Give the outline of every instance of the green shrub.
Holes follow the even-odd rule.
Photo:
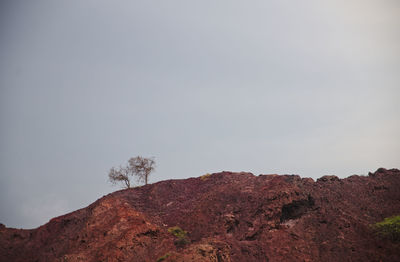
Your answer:
[[[185,231],[178,226],[176,226],[168,228],[168,232],[169,232],[175,236],[177,238],[174,243],[178,247],[182,247],[190,242],[187,238],[187,231]]]
[[[167,253],[163,256],[159,257],[156,261],[156,262],[160,262],[163,261],[171,255],[168,253]]]
[[[379,235],[385,238],[388,238],[394,241],[400,241],[400,215],[396,216],[394,216],[386,218],[382,221],[375,224],[373,226]]]
[[[208,173],[203,175],[200,177],[201,180],[204,181],[208,179],[208,178],[212,175]]]
[[[187,232],[182,229],[178,226],[176,226],[168,228],[168,232],[172,233],[172,234],[178,238],[186,238],[186,236]]]

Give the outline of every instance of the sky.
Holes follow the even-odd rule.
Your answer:
[[[0,0],[0,222],[8,227],[36,228],[52,218],[85,207],[104,195],[119,189],[108,182],[107,174],[111,167],[126,164],[128,159],[138,155],[155,158],[157,169],[150,177],[150,183],[168,179],[181,179],[221,171],[246,171],[255,174],[293,174],[315,178],[332,174],[345,177],[355,174],[364,175],[380,167],[400,169],[400,2],[396,0],[315,0],[293,1],[286,0],[240,1],[231,0],[107,1],[97,0],[43,1]]]

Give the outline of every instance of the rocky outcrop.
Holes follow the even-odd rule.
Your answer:
[[[400,244],[378,237],[370,226],[386,217],[400,214],[400,171],[396,169],[379,169],[367,176],[353,176],[343,179],[332,176],[324,176],[316,181],[294,175],[265,175],[255,176],[250,173],[223,172],[197,178],[164,181],[136,188],[117,191],[102,198],[86,208],[53,219],[41,227],[31,230],[20,230],[0,226],[0,261],[94,261],[282,261],[400,261]],[[167,229],[176,226],[183,231],[179,236],[169,233]]]

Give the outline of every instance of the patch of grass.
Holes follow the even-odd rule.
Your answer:
[[[170,255],[171,254],[167,253],[166,254],[160,257],[156,260],[156,262],[160,262],[163,261],[169,257]]]
[[[204,181],[208,179],[209,177],[210,179],[211,174],[208,173],[203,175],[199,178],[203,181]]]
[[[178,226],[176,226],[168,228],[168,232],[169,232],[175,236],[177,238],[174,243],[177,247],[182,247],[190,242],[187,237],[187,231],[185,231]]]
[[[400,215],[397,216],[394,216],[386,218],[384,220],[373,225],[373,227],[376,231],[379,236],[390,239],[393,241],[400,241]]]
[[[169,232],[178,238],[186,238],[187,232],[188,231],[185,231],[178,226],[176,226],[168,228],[168,232]]]

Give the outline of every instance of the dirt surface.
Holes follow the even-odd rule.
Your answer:
[[[33,261],[37,262],[54,261],[66,262],[85,261],[89,262],[112,261],[322,261],[400,261],[400,244],[377,237],[370,225],[390,216],[400,214],[400,171],[396,169],[380,169],[366,176],[353,176],[343,179],[332,176],[324,176],[315,181],[310,178],[301,178],[295,175],[265,175],[255,176],[250,173],[221,172],[202,177],[179,180],[170,180],[135,188],[118,191],[103,197],[86,208],[53,219],[37,229],[27,230],[0,227],[0,262]],[[187,232],[186,236],[177,237],[167,230],[175,225]]]

